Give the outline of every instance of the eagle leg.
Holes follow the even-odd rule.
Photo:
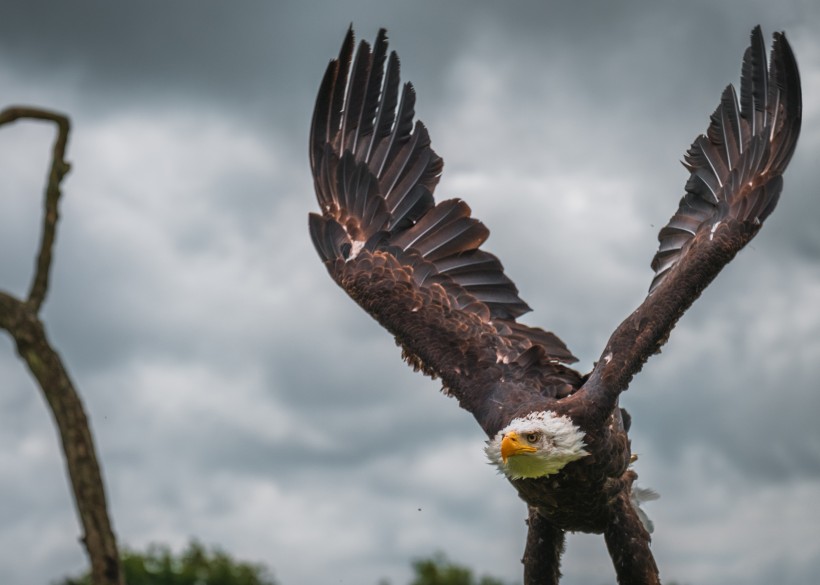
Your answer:
[[[565,535],[564,531],[556,527],[548,520],[541,515],[535,507],[528,506],[528,535],[523,559],[524,569],[524,585],[558,585],[560,577],[560,561],[565,545]]]
[[[651,536],[642,523],[626,492],[622,490],[612,504],[611,511],[612,515],[604,533],[606,544],[616,572],[618,583],[622,585],[661,585],[657,566],[650,550]]]

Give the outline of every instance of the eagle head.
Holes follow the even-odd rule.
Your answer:
[[[584,434],[570,418],[564,415],[558,415],[550,411],[538,411],[513,420],[486,443],[485,452],[491,462],[510,479],[537,478],[557,473],[567,464],[589,454],[585,449]]]

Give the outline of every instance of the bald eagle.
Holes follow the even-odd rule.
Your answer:
[[[678,319],[737,252],[753,238],[778,202],[784,171],[793,154],[801,126],[800,75],[791,49],[783,33],[775,33],[768,66],[762,31],[756,27],[743,60],[739,97],[731,85],[724,90],[705,134],[697,137],[683,159],[691,174],[677,210],[658,236],[660,246],[650,265],[654,273],[645,301],[614,331],[592,371],[584,376],[567,365],[577,360],[556,334],[515,321],[529,309],[496,257],[480,248],[490,233],[461,199],[435,201],[433,195],[444,162],[432,149],[426,126],[414,118],[415,91],[410,83],[400,85],[398,56],[388,50],[386,31],[380,30],[373,45],[361,40],[356,51],[352,27],[344,39],[338,58],[329,63],[318,93],[310,132],[309,157],[321,214],[309,214],[309,230],[314,244],[332,279],[394,336],[412,367],[442,380],[445,392],[471,413],[488,436],[486,455],[508,479],[528,506],[529,531],[524,557],[524,583],[557,583],[566,530],[603,534],[620,584],[660,583],[645,519],[636,503],[648,495],[636,487],[629,436],[630,416],[619,405],[619,397],[651,354],[658,352]]]

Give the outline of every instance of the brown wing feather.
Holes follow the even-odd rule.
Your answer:
[[[753,30],[743,63],[739,105],[734,89],[730,86],[724,91],[706,134],[698,137],[686,154],[685,163],[691,174],[678,210],[659,234],[659,249],[651,263],[655,274],[646,300],[614,333],[580,396],[589,393],[604,393],[613,402],[651,354],[657,352],[666,339],[677,320],[718,273],[759,230],[763,222],[775,208],[782,188],[782,175],[794,151],[801,126],[801,90],[798,69],[791,49],[783,34],[775,33],[770,65],[767,69],[764,40],[758,26]]]
[[[479,249],[490,233],[481,222],[471,217],[469,205],[455,198],[436,205],[432,195],[444,164],[431,147],[428,132],[421,122],[413,122],[415,93],[410,83],[399,90],[399,62],[394,52],[387,57],[387,36],[382,29],[373,46],[361,41],[355,54],[352,30],[346,37],[338,58],[329,64],[317,98],[310,138],[310,161],[322,215],[310,214],[310,232],[316,248],[334,280],[359,304],[397,337],[410,364],[440,378],[464,406],[474,412],[482,407],[470,392],[499,378],[503,369],[517,368],[555,381],[555,395],[580,385],[580,375],[558,363],[576,360],[556,335],[516,323],[515,318],[530,310],[494,255]]]
[[[782,35],[776,34],[772,54],[772,67],[767,70],[764,41],[759,26],[752,32],[752,42],[744,57],[740,107],[733,86],[726,87],[705,135],[698,136],[686,154],[684,163],[691,173],[684,196],[676,213],[659,234],[660,247],[651,264],[655,274],[649,293],[657,289],[697,239],[713,239],[712,226],[726,218],[760,224],[773,211],[779,196],[781,184],[780,178],[795,148],[801,120],[800,83],[795,62],[788,44]]]

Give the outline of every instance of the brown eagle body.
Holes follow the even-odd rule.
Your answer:
[[[380,31],[373,47],[362,40],[354,54],[353,30],[348,32],[338,58],[329,64],[318,94],[310,136],[310,161],[322,215],[310,214],[310,235],[330,275],[349,295],[396,337],[410,365],[442,380],[446,391],[472,414],[490,438],[509,437],[501,431],[535,413],[551,413],[583,434],[583,450],[554,474],[509,479],[529,508],[529,532],[525,557],[525,583],[557,583],[565,531],[603,533],[620,583],[659,583],[658,571],[649,548],[650,537],[633,502],[629,417],[618,405],[618,397],[651,354],[658,352],[676,322],[720,270],[755,235],[778,201],[783,173],[794,151],[801,124],[800,80],[793,54],[783,34],[775,34],[769,68],[762,33],[757,27],[744,57],[739,100],[732,85],[725,89],[705,135],[698,136],[684,159],[691,175],[677,211],[659,234],[660,247],[651,264],[655,274],[647,298],[613,333],[593,370],[584,376],[564,365],[577,360],[554,334],[515,322],[528,308],[496,257],[480,249],[490,232],[460,199],[435,202],[432,194],[444,165],[431,147],[426,127],[414,118],[415,93],[410,83],[400,87],[398,57],[387,51],[386,31]]]

